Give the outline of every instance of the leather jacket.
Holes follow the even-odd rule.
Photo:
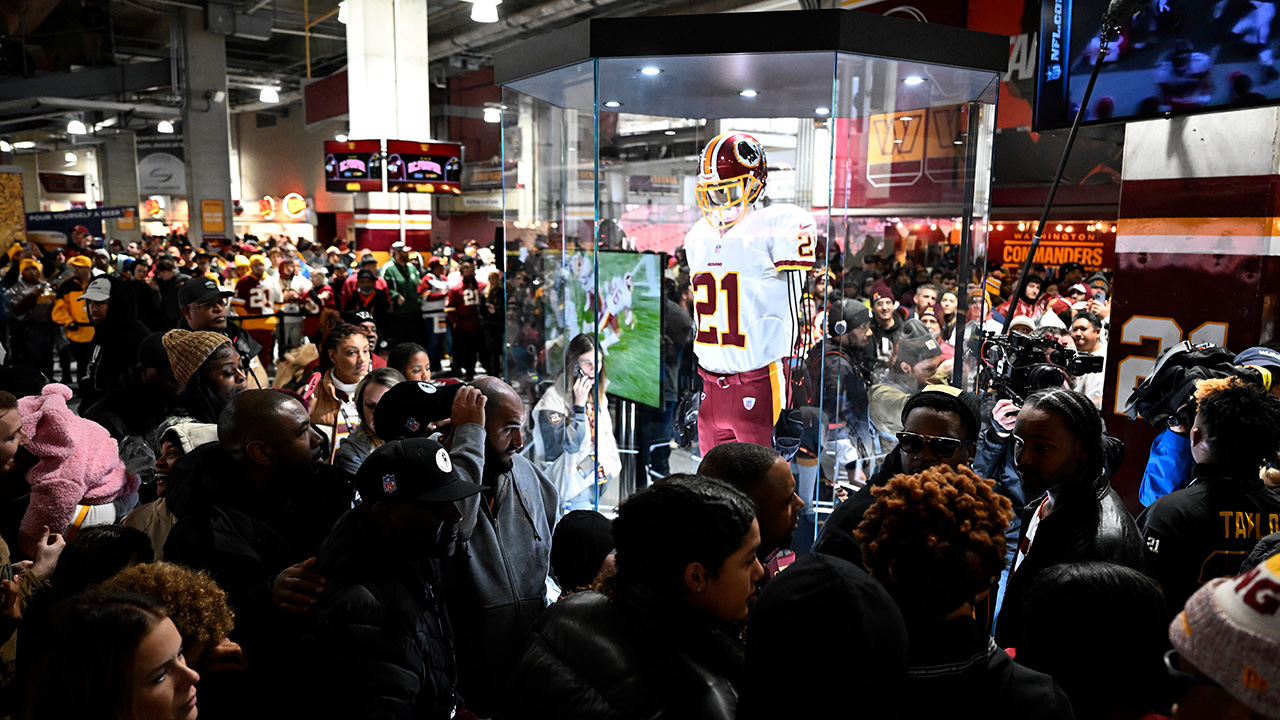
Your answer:
[[[1053,511],[1039,521],[1034,541],[1020,567],[1010,573],[1002,608],[997,621],[995,638],[1002,648],[1017,647],[1019,627],[1018,617],[1027,592],[1039,571],[1060,563],[1094,561],[1109,562],[1144,571],[1145,543],[1135,521],[1120,497],[1110,485],[1108,475],[1103,471],[1094,481],[1073,487],[1066,484],[1050,490],[1055,496]],[[1026,533],[1046,496],[1042,495],[1028,503],[1023,512],[1019,546],[1026,542]]]
[[[741,648],[728,635],[689,615],[663,594],[649,589],[619,586],[613,599],[593,591],[579,592],[548,607],[533,630],[513,682],[512,698],[519,698],[522,707],[510,709],[509,717],[566,720],[629,720],[641,718],[733,720],[739,695],[735,684],[744,669]]]

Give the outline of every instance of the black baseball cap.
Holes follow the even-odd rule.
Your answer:
[[[439,442],[426,438],[405,438],[388,442],[373,451],[362,463],[356,475],[355,486],[364,504],[384,500],[409,499],[430,502],[450,502],[463,499],[479,493],[484,489],[481,485],[464,480],[459,476],[447,451]]]
[[[208,277],[193,277],[185,282],[179,290],[178,297],[179,305],[183,307],[196,303],[206,302],[214,299],[231,297],[234,293],[232,291],[221,288],[218,284]]]
[[[455,395],[466,385],[458,380],[411,381],[398,383],[387,390],[377,404],[374,414],[374,423],[379,437],[387,441],[399,438],[412,438],[428,431],[430,424],[450,418]]]

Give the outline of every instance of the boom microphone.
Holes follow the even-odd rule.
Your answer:
[[[1102,19],[1098,50],[1093,69],[1068,136],[1062,155],[1025,260],[1021,267],[1019,278],[1010,302],[1010,308],[1003,322],[1001,333],[1008,335],[1017,306],[1025,291],[1029,271],[1042,238],[1042,233],[1047,225],[1049,214],[1063,175],[1081,123],[1086,111],[1100,71],[1106,57],[1108,44],[1117,36],[1122,25],[1145,7],[1151,0],[1110,0]]]

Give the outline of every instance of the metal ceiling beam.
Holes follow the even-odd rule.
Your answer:
[[[81,112],[89,110],[100,110],[112,112],[128,112],[140,115],[168,118],[181,114],[180,108],[149,104],[118,102],[92,101],[79,98],[44,97],[34,97],[0,102],[0,116],[19,115],[26,113],[46,113],[50,111]]]
[[[103,68],[96,68],[0,83],[0,101],[30,98],[35,96],[72,98],[95,97],[132,92],[140,92],[171,85],[171,70],[169,61],[150,61]]]
[[[430,43],[429,61],[434,62],[456,53],[476,51],[503,41],[514,43],[518,41],[517,35],[529,33],[570,18],[624,1],[620,0],[554,0],[530,9],[467,32],[458,33],[449,38],[434,40]]]

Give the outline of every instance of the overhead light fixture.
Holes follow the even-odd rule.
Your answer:
[[[162,120],[157,123],[157,133],[170,134],[174,133],[174,127],[171,121],[166,120]]]
[[[903,81],[903,83],[909,86],[914,86],[922,84],[926,81],[924,77],[917,75],[911,75],[906,77]]]
[[[15,149],[33,149],[37,147],[37,143],[33,141],[20,141],[13,144]]]
[[[748,98],[755,98],[758,94],[757,90],[752,89],[744,89],[739,93],[741,97]]]
[[[67,123],[66,130],[68,134],[77,135],[83,135],[88,133],[88,130],[85,124],[79,120],[72,120]]]
[[[647,66],[640,69],[639,72],[644,75],[649,76],[655,76],[660,74],[664,71],[662,69],[654,66]]]
[[[279,94],[277,89],[273,87],[265,87],[260,90],[259,100],[264,103],[269,103],[274,104],[279,102]]]
[[[64,159],[67,165],[73,165],[77,163],[78,159],[77,155],[73,152],[68,152],[64,154]]]
[[[815,108],[815,114],[821,116],[826,116],[830,114],[830,108],[824,106]]]
[[[483,23],[496,23],[499,19],[496,8],[500,4],[502,0],[466,0],[472,2],[473,6],[470,17],[473,21]]]
[[[671,129],[664,131],[664,135],[671,136],[677,135],[675,130],[669,130]]]
[[[14,151],[14,146],[8,141],[0,140],[0,152],[7,153]]]
[[[348,23],[348,4],[346,0],[342,0],[338,5],[338,13],[337,18],[338,22],[344,25]]]
[[[621,107],[622,103],[618,101],[606,101],[603,105],[607,108],[616,108]]]
[[[487,106],[483,108],[483,121],[490,124],[496,124],[501,122],[502,118],[502,111],[500,107],[494,106]]]
[[[341,133],[336,134],[334,139],[338,142],[345,143],[348,139],[348,135]]]

